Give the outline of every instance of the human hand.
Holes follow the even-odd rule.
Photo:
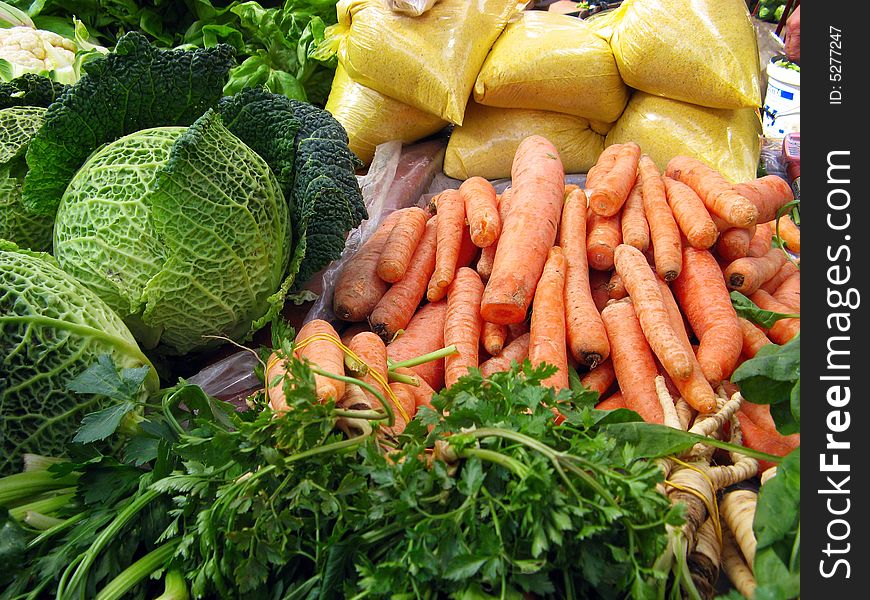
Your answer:
[[[800,63],[800,6],[798,6],[787,19],[784,29],[784,51],[787,58],[794,63]]]

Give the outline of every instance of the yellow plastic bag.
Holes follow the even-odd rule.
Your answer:
[[[558,151],[566,173],[584,173],[593,165],[604,148],[604,136],[594,132],[585,118],[547,111],[524,109],[509,109],[489,107],[469,102],[464,125],[454,128],[448,142],[444,162],[444,173],[449,177],[463,180],[473,176],[481,176],[491,180],[510,176],[512,162],[518,146],[523,139],[534,134],[542,135],[553,143]]]
[[[612,27],[611,46],[623,79],[628,86],[653,94],[713,108],[753,108],[761,105],[760,62],[756,35],[744,0],[627,0],[619,7],[610,23]]]
[[[338,64],[325,109],[333,115],[345,129],[349,138],[349,147],[366,165],[370,164],[376,147],[382,143],[393,140],[399,140],[406,144],[416,141],[440,130],[446,126],[447,122],[437,116],[426,113],[393,99],[353,81],[342,67]]]
[[[517,8],[517,0],[442,0],[420,16],[413,17],[390,11],[383,0],[340,0],[337,5],[338,22],[331,34],[339,36],[338,51],[339,60],[353,80],[397,100],[456,124],[462,124],[466,104],[470,96],[478,73],[491,47]]]
[[[511,21],[496,42],[476,79],[474,90],[475,102],[490,106],[547,110],[569,114],[608,123],[617,120],[628,100],[629,90],[622,80],[608,42],[583,20],[570,16],[544,11],[524,11],[518,18]]]
[[[691,156],[703,161],[735,183],[746,181],[755,178],[761,149],[761,119],[756,109],[746,108],[729,110],[709,108],[635,91],[623,114],[606,136],[606,145],[633,141],[639,144],[643,152],[649,155],[662,172],[671,158],[677,155]]]

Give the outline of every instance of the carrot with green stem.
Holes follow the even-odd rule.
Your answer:
[[[480,256],[476,265],[476,270],[481,277],[482,281],[487,282],[491,274],[498,243],[498,238],[494,243],[486,247],[481,249]],[[507,187],[498,198],[498,211],[500,223],[504,225],[511,206],[511,188]]]
[[[384,294],[372,311],[369,320],[372,330],[388,342],[410,322],[426,293],[427,287],[435,268],[437,229],[438,216],[434,216],[426,223],[424,232],[407,267],[404,277],[392,285]]]
[[[589,206],[592,211],[602,216],[613,216],[621,210],[634,185],[637,173],[638,162],[641,152],[639,145],[633,142],[623,143],[615,156],[613,163],[608,170],[597,179],[593,179],[595,186],[591,187],[587,180],[587,192],[589,199]]]
[[[742,317],[738,317],[738,322],[740,326],[742,342],[741,351],[742,356],[752,359],[763,346],[773,343],[767,336],[763,330],[755,324],[748,320]]]
[[[658,397],[654,380],[658,374],[652,350],[644,334],[630,299],[626,299],[610,302],[601,312],[611,346],[611,360],[616,378],[626,407],[638,413],[647,422],[663,424],[664,416]]]
[[[650,232],[643,206],[642,186],[638,177],[623,207],[621,215],[622,242],[635,247],[643,252],[647,250],[650,244]]]
[[[362,332],[353,337],[347,347],[366,367],[365,375],[358,378],[386,395],[388,386],[388,374],[386,345],[376,334],[369,332]],[[338,400],[337,407],[352,410],[375,410],[382,407],[381,401],[373,394],[363,387],[355,385],[347,385],[343,396]]]
[[[791,317],[789,318],[783,318],[775,322],[766,333],[771,341],[782,346],[796,336],[800,331],[800,317]],[[763,290],[758,290],[748,297],[760,308],[782,314],[793,314],[789,306],[784,304]]]
[[[481,374],[485,377],[497,372],[504,372],[509,370],[514,362],[518,363],[522,363],[528,356],[530,333],[526,332],[515,338],[504,348],[500,354],[487,360],[480,365]]]
[[[752,257],[760,257],[765,255],[771,248],[774,232],[773,224],[769,222],[757,224],[755,232],[751,239],[747,252],[747,256]]]
[[[377,275],[386,282],[395,283],[404,277],[415,251],[425,232],[429,214],[419,207],[411,207],[407,210],[402,212],[395,225],[388,235],[380,256],[377,267]]]
[[[689,186],[664,175],[662,179],[665,185],[667,201],[672,211],[675,220],[691,246],[702,249],[711,248],[715,243],[719,234],[717,227],[700,197]]]
[[[479,364],[479,350],[481,330],[483,322],[481,315],[481,302],[484,292],[484,285],[475,271],[467,267],[460,267],[447,293],[447,309],[444,326],[444,344],[456,346],[457,354],[445,357],[445,386],[450,387],[462,376],[468,373],[469,368],[477,368]]]
[[[653,248],[656,272],[668,283],[678,276],[682,267],[681,262],[682,258],[681,249],[682,245],[679,226],[667,201],[667,194],[664,182],[655,164],[649,156],[645,155],[639,159],[638,173],[642,188],[642,195],[644,210],[650,230],[651,248]]]
[[[436,253],[435,266],[427,290],[427,297],[430,302],[434,302],[443,298],[455,274],[462,245],[463,232],[466,228],[465,206],[458,190],[448,189],[440,193],[435,201],[438,218],[436,230]]]
[[[574,359],[580,363],[594,367],[609,356],[609,343],[599,311],[596,307],[592,294],[587,256],[586,235],[586,196],[582,189],[577,189],[568,196],[562,209],[561,225],[559,233],[559,244],[567,265],[564,296],[568,346]]]
[[[496,191],[488,180],[482,177],[474,176],[464,181],[459,188],[460,195],[465,205],[466,216],[469,226],[471,239],[476,246],[483,248],[490,246],[496,241],[500,233],[501,228]]]
[[[780,248],[771,248],[767,253],[760,257],[753,257],[749,256],[738,259],[729,264],[724,270],[725,281],[729,289],[738,291],[745,295],[749,296],[775,275],[788,259],[786,255]]]
[[[415,408],[413,412],[416,415],[416,410],[421,406],[427,406],[431,407],[431,400],[436,392],[424,379],[418,377],[417,380],[418,385],[414,386],[410,386],[412,392],[414,396]],[[398,367],[393,371],[401,375],[409,377],[415,377],[416,373],[411,368],[405,367]]]
[[[699,160],[688,156],[676,156],[669,161],[665,173],[668,177],[681,181],[693,189],[703,201],[710,212],[716,214],[735,227],[749,227],[758,221],[758,209],[752,202],[734,190],[733,186],[716,170]]]
[[[557,371],[540,383],[559,390],[569,388],[567,347],[566,342],[567,336],[565,314],[565,285],[567,266],[567,261],[562,250],[558,245],[550,249],[548,259],[535,293],[531,316],[530,331],[529,359],[534,366],[543,362],[557,367]]]
[[[685,348],[673,328],[658,285],[656,277],[643,254],[634,247],[623,244],[616,248],[615,266],[623,281],[643,331],[653,351],[672,378],[676,380],[688,380],[693,370],[691,351]]]
[[[683,271],[672,284],[674,293],[684,314],[700,343],[697,358],[705,377],[713,384],[730,377],[740,357],[743,339],[739,322],[719,265],[709,251],[687,247],[683,251]]]
[[[446,299],[438,302],[425,304],[415,314],[402,333],[387,345],[387,352],[389,360],[393,363],[397,363],[436,351],[445,346],[444,341],[444,328],[447,305]],[[413,372],[428,383],[432,388],[441,389],[444,385],[444,359],[442,358],[418,365],[411,368]]]
[[[486,284],[480,311],[485,320],[493,323],[510,324],[524,320],[551,248],[555,242],[564,199],[564,169],[556,147],[543,136],[534,135],[524,139],[517,149],[512,164],[512,200],[511,209],[502,229],[491,275]]]

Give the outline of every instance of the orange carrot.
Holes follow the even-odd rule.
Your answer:
[[[778,248],[771,248],[766,254],[760,257],[746,257],[735,260],[724,269],[725,280],[729,289],[738,291],[748,296],[760,288],[763,284],[774,276],[787,260],[785,252]]]
[[[559,236],[559,243],[567,265],[564,297],[567,334],[567,342],[574,360],[593,367],[609,356],[609,345],[605,329],[592,295],[587,257],[586,234],[586,197],[582,189],[578,189],[569,195],[563,206]]]
[[[779,320],[768,330],[767,335],[772,342],[782,345],[786,343],[799,333],[800,329],[800,318],[785,318]],[[759,307],[763,309],[783,314],[793,314],[790,308],[763,290],[759,289],[748,297]]]
[[[717,255],[725,261],[730,263],[739,258],[747,256],[749,245],[754,233],[754,227],[752,228],[729,228],[721,231],[714,247]]]
[[[618,390],[617,391],[605,399],[596,404],[595,409],[600,410],[613,410],[621,408],[627,408],[623,393]]]
[[[570,184],[566,183],[565,185],[564,196],[567,200],[567,198],[570,194],[576,190],[581,189],[579,185],[575,184]]]
[[[800,228],[794,222],[789,215],[783,215],[777,220],[778,226],[778,233],[780,238],[785,242],[787,249],[796,254],[800,254]]]
[[[771,243],[774,232],[771,222],[757,224],[755,233],[751,238],[747,253],[747,256],[754,257],[760,257],[765,255],[771,248]]]
[[[429,282],[435,267],[437,227],[438,216],[434,216],[426,223],[423,237],[419,242],[403,278],[392,285],[385,293],[372,311],[369,320],[372,330],[388,342],[395,336],[397,332],[407,326],[424,297]]]
[[[481,374],[486,377],[494,373],[508,371],[511,367],[513,362],[522,363],[528,356],[530,333],[527,332],[514,339],[504,348],[500,354],[489,359],[480,365]]]
[[[398,374],[416,377],[419,385],[415,386],[411,386],[414,395],[415,405],[414,414],[416,413],[416,409],[423,405],[431,407],[431,399],[434,395],[435,391],[426,381],[410,368],[404,367],[400,367],[393,370]]]
[[[719,266],[709,251],[686,247],[683,251],[683,272],[673,283],[673,291],[691,327],[700,343],[697,358],[705,377],[714,384],[730,377],[740,356],[742,341],[741,329]]]
[[[617,381],[624,399],[625,407],[635,411],[647,422],[663,423],[664,417],[655,386],[655,378],[658,374],[652,351],[643,332],[630,299],[611,302],[601,312],[611,346],[611,359]]]
[[[598,184],[599,182],[614,165],[617,157],[622,150],[624,144],[611,144],[602,151],[595,163],[589,170],[586,176],[585,185],[586,189],[590,189]]]
[[[665,306],[655,275],[641,252],[634,247],[623,244],[616,248],[615,259],[615,266],[621,277],[632,301],[639,321],[650,346],[671,377],[676,380],[687,380],[693,371],[691,352],[685,348],[671,325],[668,312]]]
[[[621,209],[634,185],[637,173],[637,168],[641,150],[638,144],[631,142],[624,143],[616,155],[612,166],[600,177],[594,188],[590,187],[587,179],[587,188],[589,196],[589,206],[592,211],[602,216],[612,216],[618,213]]]
[[[528,321],[524,321],[516,324],[510,324],[507,326],[508,330],[508,334],[507,343],[509,343],[520,336],[529,331],[529,325]]]
[[[394,283],[403,278],[414,253],[425,231],[426,225],[429,218],[429,213],[418,207],[410,207],[407,211],[403,211],[387,238],[377,265],[377,275],[386,282]]]
[[[789,277],[793,274],[799,271],[799,267],[795,262],[787,261],[772,278],[765,282],[760,288],[771,294],[774,294],[777,288]]]
[[[695,248],[706,249],[714,245],[718,237],[719,232],[715,224],[703,202],[693,190],[685,184],[664,175],[662,179],[665,185],[667,200],[676,222],[690,244]]]
[[[390,213],[357,253],[350,258],[342,269],[336,281],[333,298],[333,310],[337,317],[346,321],[362,321],[366,319],[389,287],[389,283],[381,279],[377,274],[377,266],[384,246],[393,227],[406,209],[402,209]]]
[[[548,256],[549,249],[555,243],[564,197],[564,168],[554,145],[541,136],[534,135],[524,139],[516,151],[512,165],[512,206],[501,233],[491,276],[486,285],[481,310],[484,319],[490,322],[507,324],[521,322],[525,317]]]
[[[454,277],[462,243],[463,231],[465,227],[465,206],[458,190],[447,189],[443,191],[437,198],[436,204],[438,220],[436,230],[437,238],[435,267],[428,286],[427,293],[428,300],[432,302],[442,299]]]
[[[687,333],[682,315],[675,299],[668,285],[661,280],[657,280],[665,307],[668,313],[671,325],[680,341],[689,354],[692,364],[692,371],[690,377],[686,380],[672,379],[672,383],[678,390],[680,395],[696,410],[707,413],[715,410],[717,406],[717,397],[694,352]],[[715,381],[719,383],[721,379]]]
[[[671,159],[667,166],[665,174],[674,179],[681,181],[693,189],[703,201],[710,212],[714,213],[735,227],[748,227],[756,223],[758,218],[758,209],[752,202],[734,190],[732,185],[717,171],[701,161],[692,157],[678,156]]]
[[[589,278],[592,298],[597,310],[601,312],[610,299],[609,292],[609,283],[611,276],[611,272],[603,271],[593,270],[589,272]]]
[[[482,280],[487,282],[491,274],[498,243],[498,238],[494,243],[486,247],[481,249],[480,256],[476,265],[476,269]],[[499,221],[503,226],[510,208],[511,200],[511,188],[507,187],[498,198],[498,207]]]
[[[757,208],[757,223],[774,221],[779,210],[794,199],[793,192],[790,185],[781,177],[774,175],[768,175],[746,182],[737,184],[733,186],[734,191],[751,202]]]
[[[483,177],[475,176],[466,180],[460,185],[459,192],[464,202],[466,215],[469,226],[471,238],[475,245],[482,248],[492,245],[498,238],[501,227],[497,202],[497,195],[491,183]]]
[[[607,286],[609,297],[612,299],[620,299],[628,295],[621,277],[618,272],[614,270],[611,275],[610,279]]]
[[[433,352],[444,347],[444,326],[447,304],[444,300],[434,303],[427,303],[419,309],[401,334],[387,346],[388,357],[393,362],[400,362]],[[435,389],[441,389],[444,385],[444,359],[439,359],[421,364],[412,368],[413,372]]]
[[[609,358],[593,368],[587,373],[581,377],[581,383],[586,390],[594,391],[598,393],[600,399],[609,391],[616,379],[612,361]]]
[[[389,387],[395,397],[395,402],[402,407],[400,411],[393,405],[395,420],[394,425],[390,427],[385,425],[382,426],[383,431],[394,436],[400,435],[406,427],[409,421],[404,420],[406,414],[411,420],[416,413],[417,405],[417,399],[416,386],[407,383],[399,382],[390,382]]]
[[[508,326],[499,324],[484,322],[481,332],[481,342],[486,352],[492,356],[496,356],[500,354],[505,344],[508,334]]]
[[[667,282],[671,281],[679,275],[681,268],[681,246],[680,231],[668,202],[665,185],[654,162],[645,154],[639,161],[638,172],[642,186],[643,202],[644,210],[650,229],[651,246],[654,252],[654,257],[657,273]]]
[[[793,313],[800,313],[800,272],[798,271],[785,280],[776,290],[772,295],[776,299],[790,308]]]
[[[461,267],[457,272],[447,294],[447,310],[444,326],[444,342],[446,346],[455,345],[459,353],[445,357],[445,386],[450,387],[462,376],[467,374],[469,368],[477,368],[479,364],[479,349],[480,337],[483,320],[480,313],[480,305],[484,290],[484,285],[475,271],[467,267]]]
[[[738,317],[738,321],[741,328],[742,342],[742,355],[747,358],[751,358],[755,356],[760,348],[765,345],[773,343],[767,336],[762,329],[750,321],[742,317]]]
[[[624,243],[634,246],[643,252],[647,250],[650,244],[650,232],[643,206],[642,186],[638,177],[624,205],[621,216],[622,239]]]
[[[770,454],[783,457],[800,445],[800,439],[789,436],[783,436],[777,432],[763,428],[754,422],[741,407],[736,413],[743,437],[743,444],[747,447]],[[775,464],[768,461],[759,460],[759,470],[763,471]]]
[[[383,340],[372,332],[362,332],[353,337],[347,347],[368,367],[368,372],[360,378],[386,396],[387,392],[375,378],[373,374],[378,374],[383,382],[387,382],[387,352]],[[369,391],[357,385],[350,384],[346,386],[345,392],[337,404],[341,408],[352,410],[369,410],[381,408],[382,404],[379,399]]]
[[[356,322],[351,324],[342,331],[341,336],[341,341],[346,347],[352,338],[357,334],[362,332],[371,330],[367,322]]]
[[[587,262],[591,268],[602,271],[610,271],[613,267],[613,254],[616,247],[622,242],[621,221],[621,215],[617,214],[609,217],[602,216],[590,211],[587,215],[587,236],[586,240]]]
[[[565,307],[565,283],[567,267],[567,261],[560,246],[550,248],[548,259],[536,290],[531,317],[530,332],[529,358],[534,367],[543,362],[557,367],[557,372],[544,380],[541,384],[560,390],[569,388],[566,336]]]

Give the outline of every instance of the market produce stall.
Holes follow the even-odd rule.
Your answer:
[[[632,0],[568,15],[513,0],[299,0],[283,2],[134,3],[72,10],[63,3],[0,2],[0,171],[0,557],[17,567],[0,573],[0,599],[72,598],[792,598],[800,596],[800,262],[799,133],[779,140],[762,127],[761,67],[750,12],[741,0],[686,3]]]

